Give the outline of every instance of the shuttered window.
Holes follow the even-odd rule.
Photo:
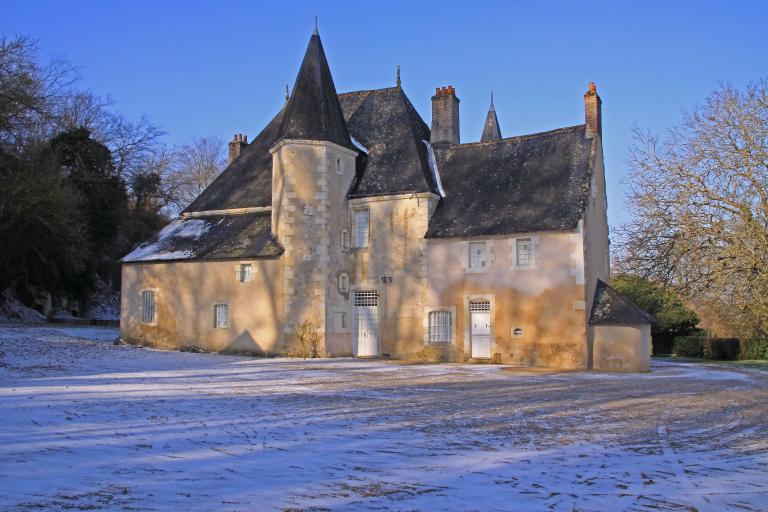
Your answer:
[[[221,328],[223,329],[228,328],[228,304],[214,304],[214,328]]]
[[[429,343],[447,343],[451,342],[452,334],[452,314],[448,311],[433,311],[429,313]]]
[[[369,243],[369,210],[358,210],[354,212],[355,236],[355,247],[362,248],[368,247]]]
[[[534,264],[533,247],[531,238],[520,238],[516,240],[516,262],[517,266],[528,266]]]
[[[146,290],[141,292],[141,321],[144,323],[152,323],[156,321],[156,295],[155,291],[150,290]]]

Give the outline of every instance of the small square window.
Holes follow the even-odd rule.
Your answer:
[[[252,282],[252,264],[240,264],[239,270],[238,275],[239,273],[239,281],[243,283]]]
[[[533,247],[531,238],[520,238],[516,240],[516,266],[529,266],[534,264]]]
[[[224,329],[228,328],[229,324],[228,319],[228,304],[223,303],[221,304],[214,304],[214,328],[219,328]]]
[[[429,343],[450,343],[452,338],[452,315],[450,311],[433,311],[429,313]]]
[[[486,246],[485,242],[480,242],[478,243],[470,243],[469,246],[470,253],[469,264],[469,268],[486,268],[488,265],[487,253]]]
[[[146,290],[141,292],[141,323],[154,323],[156,320],[156,292],[151,290]]]

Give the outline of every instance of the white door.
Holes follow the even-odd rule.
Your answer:
[[[471,358],[491,358],[490,326],[490,302],[484,301],[470,302],[471,326]]]
[[[355,355],[362,357],[378,356],[378,293],[375,291],[355,291],[353,301],[353,330]]]

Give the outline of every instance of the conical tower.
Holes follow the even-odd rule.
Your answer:
[[[282,257],[283,317],[285,321],[283,327],[285,350],[289,350],[296,341],[296,326],[307,320],[316,321],[312,329],[318,333],[318,353],[326,353],[326,325],[332,325],[328,303],[334,301],[339,292],[335,277],[345,271],[345,255],[339,242],[349,226],[346,195],[354,178],[358,153],[351,141],[319,35],[316,29],[311,37],[296,80],[286,105],[277,142],[272,149],[272,232],[285,250]]]

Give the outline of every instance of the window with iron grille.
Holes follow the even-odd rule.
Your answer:
[[[532,240],[531,238],[520,238],[516,240],[516,262],[517,266],[524,266],[533,265],[534,263]]]
[[[433,311],[429,313],[429,343],[447,343],[451,342],[452,336],[452,314],[448,311]]]
[[[485,242],[478,242],[476,243],[470,243],[469,246],[470,253],[469,264],[469,268],[484,268],[488,266],[486,246]]]
[[[252,281],[252,264],[240,264],[239,275],[239,281],[243,283],[250,282]]]
[[[146,290],[141,292],[141,321],[144,323],[152,323],[156,321],[156,292],[151,290]]]
[[[490,312],[491,308],[490,307],[490,301],[482,300],[476,301],[470,301],[470,312]]]
[[[362,248],[368,247],[369,243],[369,210],[356,210],[354,213],[355,235],[355,247]]]
[[[223,303],[221,304],[214,304],[214,328],[221,328],[223,329],[228,328],[228,304]]]
[[[378,292],[374,290],[370,291],[356,291],[354,294],[354,306],[377,306],[378,300]]]

